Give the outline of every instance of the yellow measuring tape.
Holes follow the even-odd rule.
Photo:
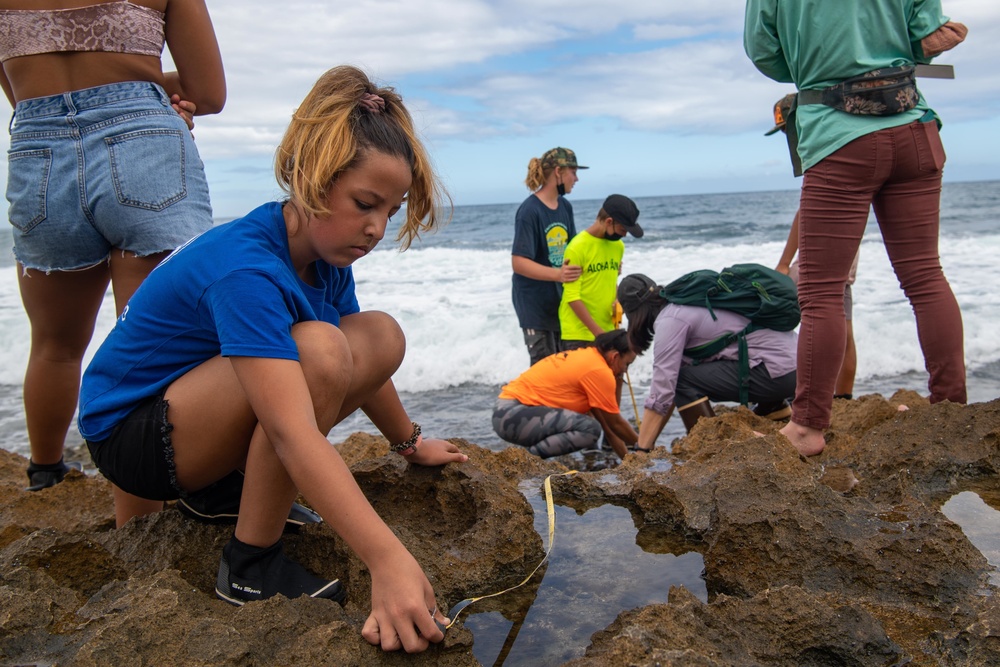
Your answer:
[[[552,499],[551,480],[552,476],[564,476],[576,474],[576,469],[567,472],[550,475],[544,480],[544,486],[548,519],[548,548],[545,555],[532,571],[519,583],[501,591],[477,597],[468,598],[454,605],[448,615],[451,621],[442,628],[446,629],[452,627],[457,621],[462,611],[475,602],[489,598],[496,597],[521,587],[528,582],[548,559],[551,553],[554,541],[555,523],[554,505]]]

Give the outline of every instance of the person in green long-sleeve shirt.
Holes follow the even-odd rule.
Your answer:
[[[962,320],[958,304],[941,268],[938,250],[941,181],[945,155],[939,133],[939,119],[913,84],[911,68],[962,42],[967,29],[943,16],[940,0],[747,0],[743,41],[746,53],[760,71],[775,81],[794,83],[799,91],[787,129],[794,139],[792,157],[801,163],[799,297],[802,313],[797,359],[797,385],[791,420],[781,431],[803,456],[819,455],[825,447],[823,430],[829,427],[834,388],[845,350],[843,291],[866,226],[869,207],[874,209],[889,258],[916,317],[918,335],[929,376],[930,401],[967,401]],[[864,84],[848,89],[847,79],[864,76]]]

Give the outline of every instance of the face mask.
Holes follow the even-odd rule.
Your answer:
[[[560,181],[557,185],[557,194],[563,197],[566,193],[565,185],[561,182]]]
[[[611,234],[606,233],[604,236],[605,239],[611,241],[616,241],[622,239],[623,235],[615,233],[609,233]]]

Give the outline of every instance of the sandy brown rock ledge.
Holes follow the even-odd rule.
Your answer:
[[[827,451],[809,461],[800,458],[771,425],[740,409],[700,423],[691,435],[649,458],[633,454],[617,469],[554,479],[555,492],[567,502],[612,503],[630,508],[642,542],[646,535],[668,532],[697,543],[704,557],[708,602],[704,604],[684,588],[671,589],[668,603],[623,611],[571,665],[1000,665],[1000,605],[985,558],[938,509],[959,490],[974,490],[995,507],[1000,496],[1000,401],[969,406],[928,404],[912,393],[887,401],[875,395],[837,403]],[[213,598],[218,555],[231,529],[191,523],[172,509],[113,531],[109,487],[99,478],[73,474],[61,485],[37,494],[23,493],[25,459],[0,451],[0,664],[123,665],[351,665],[394,664],[475,665],[471,632],[457,625],[441,644],[418,656],[382,654],[359,636],[367,610],[369,582],[365,568],[327,526],[310,527],[287,538],[287,551],[317,572],[341,576],[350,595],[345,608],[328,601],[278,598],[236,609]],[[357,433],[339,447],[373,504],[425,568],[440,599],[451,602],[519,582],[543,554],[542,542],[532,527],[531,507],[517,490],[518,482],[563,470],[559,463],[537,461],[516,447],[497,454],[459,440],[470,462],[441,469],[408,470],[404,461],[387,455],[384,441]],[[897,412],[901,400],[912,409]]]

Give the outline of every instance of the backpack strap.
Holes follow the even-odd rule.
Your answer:
[[[718,318],[714,311],[710,298],[712,293],[706,293],[705,298],[705,302],[704,306],[708,311],[713,321],[717,321]]]
[[[716,338],[696,346],[683,349],[683,355],[692,359],[696,364],[719,353],[724,349],[737,342],[740,332],[728,332]]]
[[[739,371],[740,377],[739,396],[740,404],[748,408],[749,401],[749,385],[750,373],[748,344],[746,338],[746,330],[739,333]]]
[[[728,332],[712,340],[702,344],[684,349],[682,354],[694,360],[695,365],[708,358],[714,356],[733,343],[738,343],[739,381],[739,398],[741,405],[748,406],[749,400],[749,387],[750,373],[748,344],[746,338],[751,333],[764,327],[751,323],[739,332]]]
[[[765,328],[751,323],[738,334],[739,348],[740,392],[739,390],[740,404],[747,407],[749,402],[750,368],[749,361],[749,352],[747,340],[747,336],[754,331]]]

